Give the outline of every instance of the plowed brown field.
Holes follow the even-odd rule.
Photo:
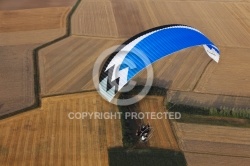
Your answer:
[[[1,50],[0,59],[1,59],[0,64],[0,73],[1,71],[0,80],[0,88],[1,86],[0,95],[0,116],[10,113],[14,110],[18,110],[32,105],[34,102],[34,80],[33,76],[34,70],[32,53],[34,48],[38,46],[36,43],[32,45],[10,46],[0,46],[0,52]]]
[[[233,127],[212,126],[208,125],[189,124],[179,123],[174,123],[174,128],[177,135],[180,147],[184,151],[188,164],[193,166],[204,165],[228,165],[232,166],[240,163],[240,165],[248,165],[250,158],[250,129],[237,128]]]

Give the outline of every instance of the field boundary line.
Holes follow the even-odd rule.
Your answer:
[[[224,96],[229,97],[238,97],[250,99],[250,97],[246,96],[235,95],[225,94],[221,94],[211,93],[199,92],[191,91],[185,90],[187,91],[183,90],[178,90],[170,89],[167,91],[178,92],[186,92],[199,94],[208,95]]]
[[[200,154],[212,155],[217,156],[222,156],[231,157],[246,158],[250,158],[250,156],[245,156],[235,155],[237,156],[226,154],[212,153],[197,152],[195,151],[189,151],[181,150],[185,153]]]
[[[86,38],[95,39],[99,39],[114,40],[126,40],[130,37],[127,38],[123,37],[115,37],[101,36],[97,36],[83,35],[72,34],[71,36],[73,37]]]
[[[192,91],[194,91],[198,85],[202,77],[207,70],[209,65],[210,65],[213,60],[211,59],[204,68],[204,69],[200,75],[193,88],[192,87]]]
[[[177,123],[172,120],[169,120],[170,124],[170,126],[172,130],[175,140],[176,140],[179,151],[185,152],[181,149],[183,149],[182,146],[183,148],[182,139],[178,137],[177,131],[177,127],[175,123]],[[169,110],[168,109],[164,109],[167,110],[169,113]]]
[[[66,19],[66,33],[62,36],[55,39],[39,46],[33,50],[33,56],[34,76],[33,80],[34,78],[34,104],[30,106],[23,109],[19,110],[0,116],[0,120],[5,119],[24,112],[29,111],[33,109],[40,108],[41,106],[41,94],[40,79],[39,60],[38,55],[39,57],[39,51],[44,48],[51,45],[68,37],[71,35],[71,20],[74,13],[82,0],[76,0],[76,2],[69,12]]]
[[[86,90],[74,92],[64,93],[55,94],[49,95],[44,95],[40,97],[43,99],[53,97],[57,97],[62,96],[71,95],[84,93],[93,92],[97,92],[97,90],[95,89],[89,89],[91,90]]]

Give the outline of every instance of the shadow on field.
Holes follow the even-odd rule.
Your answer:
[[[140,165],[146,166],[150,166],[154,165],[159,166],[186,166],[186,160],[183,153],[179,151],[170,150],[166,149],[153,148],[137,149],[128,149],[121,147],[115,147],[117,148],[112,148],[108,149],[109,161],[109,166],[142,166]]]

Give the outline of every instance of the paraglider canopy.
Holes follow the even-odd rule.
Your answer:
[[[99,80],[99,90],[102,95],[109,101],[113,99],[116,93],[120,91],[133,77],[148,66],[159,60],[172,54],[183,49],[196,46],[203,46],[208,56],[212,58],[215,62],[219,61],[220,54],[219,50],[203,33],[196,29],[192,27],[184,25],[174,24],[176,25],[167,25],[154,28],[141,33],[133,37],[128,40],[112,54],[110,56],[105,63],[101,72]],[[133,67],[135,63],[136,67]]]

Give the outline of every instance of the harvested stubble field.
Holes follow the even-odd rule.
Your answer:
[[[65,34],[65,28],[61,28],[59,29],[51,29],[41,30],[23,31],[19,31],[7,33],[0,33],[0,38],[3,40],[0,40],[0,46],[13,46],[20,45],[35,44],[33,43],[39,44],[43,44],[49,41],[51,41]]]
[[[75,166],[82,165],[86,166],[97,165],[108,165],[108,148],[122,146],[121,124],[119,119],[74,119],[72,120],[68,118],[68,113],[73,112],[117,112],[118,108],[114,105],[112,105],[102,99],[96,91],[95,92],[83,93],[55,97],[43,98],[41,108],[28,112],[0,121],[0,161],[1,165],[71,165]]]
[[[238,165],[247,165],[250,161],[250,129],[230,127],[214,126],[206,125],[190,124],[178,123],[174,123],[174,129],[177,136],[180,147],[184,152],[187,161],[189,165],[195,166],[206,165],[231,165],[229,166]]]
[[[2,20],[0,24],[0,39],[1,37],[0,44],[1,46],[10,45],[18,45],[38,43],[45,43],[65,34],[66,29],[66,25],[65,23],[67,15],[71,7],[55,7],[53,8],[42,8],[32,9],[20,10],[0,11],[0,20]]]
[[[13,10],[26,9],[43,8],[54,7],[58,7],[73,6],[75,2],[75,0],[52,0],[54,1],[48,0],[42,0],[44,1],[36,0],[18,0],[18,2],[15,0],[11,0],[5,1],[7,0],[3,0],[1,1],[0,2],[0,10]]]
[[[197,92],[193,95],[197,98],[196,93],[213,93],[217,94],[216,98],[220,98],[220,94],[232,96],[232,100],[242,106],[249,106],[249,88],[250,82],[248,78],[250,67],[246,62],[248,61],[247,55],[250,48],[250,1],[193,1],[129,0],[125,1],[113,0],[89,0],[81,2],[71,20],[71,36],[39,51],[40,68],[42,96],[76,92],[93,89],[92,76],[92,67],[95,60],[103,50],[117,44],[121,43],[128,38],[144,30],[160,25],[177,23],[190,25],[200,30],[219,46],[222,58],[219,64],[210,61],[201,48],[194,48],[182,51],[155,64],[156,75],[155,84],[177,90],[184,94],[185,100],[189,100],[188,96],[185,91]],[[121,146],[120,121],[83,120],[67,120],[67,113],[71,111],[98,111],[117,110],[117,108],[107,103],[96,93],[80,93],[82,94],[43,98],[41,108],[4,120],[0,121],[1,132],[0,137],[0,163],[7,165],[25,165],[29,164],[56,165],[64,164],[71,165],[108,165],[107,148],[111,146]],[[182,127],[189,124],[177,124],[177,133],[181,147],[184,151],[189,165],[230,165],[249,164],[249,131],[244,129],[212,126],[203,126],[197,125],[189,127]],[[65,33],[65,17],[70,9],[66,7],[52,7],[54,8],[19,10],[15,11],[0,11],[1,20],[0,27],[1,46],[6,46],[5,51],[11,45],[34,44],[41,44]],[[150,143],[151,146],[170,148],[179,148],[172,138],[174,138],[168,121],[151,121],[150,124],[167,132],[156,131]],[[162,108],[162,102],[151,100],[152,106],[142,102],[140,106],[141,110],[154,111],[153,107]],[[26,30],[25,25],[19,22],[17,27],[14,23],[18,15],[28,25]],[[206,96],[199,100],[204,103],[215,98]],[[16,91],[16,88],[6,88],[7,93],[11,94],[10,90]],[[171,137],[172,143],[165,141],[164,137]],[[233,96],[246,96],[246,100],[242,102],[240,97]],[[13,67],[21,67],[13,63]],[[0,102],[0,110],[4,105]],[[26,15],[34,17],[28,19]],[[54,17],[62,21],[53,20]],[[104,130],[99,126],[106,126]],[[32,85],[27,88],[34,89]],[[31,74],[29,80],[34,77]],[[26,86],[25,82],[21,83]]]
[[[249,66],[250,58],[249,54],[250,52],[250,48],[242,49],[236,48],[223,48],[222,52],[226,55],[221,57],[221,62],[217,64],[211,63],[205,71],[202,76],[194,91],[197,92],[216,94],[238,95],[248,97],[250,96],[250,64]],[[234,86],[238,85],[237,90]],[[250,47],[250,42],[248,46]],[[241,55],[240,57],[239,59],[239,55]]]
[[[170,149],[178,151],[179,149],[176,139],[172,130],[171,125],[169,119],[165,119],[165,117],[161,118],[163,119],[156,119],[150,118],[148,119],[146,118],[142,120],[144,124],[145,124],[149,123],[152,128],[153,128],[152,138],[150,138],[149,142],[149,146],[155,148],[159,148]],[[164,97],[152,96],[147,96],[147,97],[140,101],[139,103],[138,112],[146,113],[147,112],[166,112],[166,110],[163,104]]]
[[[66,19],[65,18],[70,8],[68,7],[57,7],[53,8],[41,8],[31,9],[21,10],[1,11],[0,14],[0,19],[2,20],[0,26],[0,32],[3,33],[21,31],[28,31],[46,29],[54,29],[65,28],[66,24],[65,23]]]
[[[138,0],[118,1],[120,0],[104,1],[94,0],[92,1],[82,1],[72,18],[72,34],[80,35],[95,36],[120,37],[130,37],[144,30],[157,26],[167,24],[175,24],[177,23],[190,25],[199,29],[210,38],[219,46],[241,47],[245,47],[249,48],[250,41],[249,22],[250,17],[249,10],[250,4],[246,2],[223,2],[189,1],[161,1],[146,0],[144,1]],[[97,17],[101,15],[101,19]]]
[[[1,87],[0,96],[0,116],[8,114],[31,106],[35,103],[34,84],[34,69],[33,50],[37,47],[47,42],[64,35],[66,31],[66,17],[71,7],[48,7],[46,8],[27,9],[9,10],[0,10],[0,50],[0,83]]]
[[[93,85],[91,75],[91,70],[87,71],[81,63],[77,62],[78,69],[74,68],[75,63],[65,68],[67,52],[63,54],[62,48],[68,45],[71,49],[75,48],[76,51],[71,51],[72,57],[76,58],[75,62],[81,59],[82,54],[87,58],[86,61],[94,63],[94,60],[102,50],[95,49],[99,47],[99,41],[104,40],[111,45],[110,41],[118,39],[115,44],[118,44],[130,37],[144,30],[164,24],[179,23],[190,25],[199,29],[215,42],[220,47],[222,55],[221,61],[221,65],[216,64],[209,59],[202,48],[193,48],[182,51],[164,60],[157,62],[154,66],[155,75],[154,84],[157,85],[170,88],[175,92],[174,90],[178,90],[178,96],[184,95],[183,100],[192,101],[188,104],[207,104],[226,105],[231,106],[233,101],[233,107],[245,108],[249,102],[249,98],[234,97],[239,95],[248,96],[248,92],[244,91],[238,87],[247,87],[250,81],[246,79],[248,75],[249,67],[246,63],[239,63],[247,61],[246,55],[250,45],[249,16],[247,8],[250,7],[250,3],[240,2],[226,2],[185,1],[181,2],[167,1],[148,1],[131,0],[129,1],[82,1],[72,18],[71,22],[72,34],[74,36],[62,41],[40,51],[40,59],[44,59],[40,66],[42,75],[42,95],[50,95],[80,91],[92,89]],[[189,165],[212,165],[210,164],[232,165],[249,162],[247,154],[249,150],[249,145],[238,145],[239,142],[233,143],[233,138],[228,142],[222,143],[227,138],[231,138],[226,134],[230,132],[229,128],[223,128],[212,136],[218,135],[219,140],[207,140],[217,128],[217,126],[207,132],[203,133],[203,137],[197,142],[198,148],[197,152],[185,152]],[[149,143],[151,147],[179,148],[175,144],[165,140],[171,131],[168,121],[150,120],[150,124],[156,128],[167,132],[155,131],[154,135]],[[145,102],[140,102],[140,111],[152,111],[156,108],[162,108],[159,101],[145,99]],[[88,48],[89,54],[80,51],[79,40],[76,36],[86,43],[89,39],[90,44],[94,40],[97,44]],[[219,95],[207,94],[206,90],[213,92],[208,88],[210,79],[213,79],[213,86],[222,87],[215,93]],[[138,83],[145,78],[145,71],[137,79]],[[181,135],[178,134],[179,139],[184,141],[183,147],[186,140],[183,139],[188,133]],[[211,78],[211,73],[218,73],[219,76]],[[189,99],[188,90],[194,94]],[[238,154],[232,154],[234,147]],[[219,147],[225,148],[220,154]],[[234,61],[237,56],[239,65]],[[192,139],[187,146],[194,147],[195,145],[190,145]],[[69,73],[74,73],[74,78],[71,77]],[[233,132],[237,135],[238,127]],[[221,96],[219,94],[230,95],[232,96]],[[87,69],[90,64],[86,63]],[[200,130],[206,131],[204,127]],[[77,79],[77,74],[81,75]],[[201,97],[199,95],[209,95]],[[203,154],[208,152],[212,154]],[[172,133],[169,137],[173,137]]]
[[[245,103],[241,102],[240,106],[247,107],[249,102],[249,96],[250,80],[248,79],[250,67],[247,63],[248,59],[248,53],[250,49],[250,30],[248,26],[250,22],[249,11],[250,4],[246,1],[236,2],[232,1],[228,2],[208,1],[181,1],[176,2],[172,1],[133,0],[123,1],[103,1],[95,0],[93,1],[82,1],[73,15],[71,22],[72,35],[83,39],[81,40],[106,39],[108,43],[114,39],[120,39],[114,44],[119,44],[128,38],[142,31],[159,25],[179,23],[190,25],[200,30],[219,46],[221,53],[221,60],[218,65],[208,57],[202,48],[193,48],[182,51],[154,64],[155,74],[154,84],[175,90],[196,92],[197,94],[203,93],[216,94],[218,99],[221,95],[231,95],[234,101],[242,99],[236,96],[246,96]],[[46,79],[41,79],[41,83],[47,80],[55,80],[49,84],[42,84],[42,95],[52,95],[87,90],[91,89],[93,86],[91,75],[91,71],[82,73],[80,77],[85,79],[74,79],[74,86],[68,78],[69,86],[63,86],[57,87],[60,77],[56,82],[55,75],[58,71],[62,75],[67,75],[74,72],[75,68],[71,67],[67,67],[68,70],[56,71],[56,68],[61,69],[65,63],[60,63],[55,66],[54,74],[49,71],[43,70],[42,73]],[[41,51],[39,56],[42,58],[50,56],[50,60],[39,66],[45,69],[49,66],[50,61],[57,61],[52,58],[58,59],[62,50],[55,51],[59,44],[50,45],[51,52],[47,51]],[[94,50],[96,46],[90,45],[89,49],[91,53],[87,60],[89,60],[96,56],[106,48]],[[145,72],[140,75],[137,80],[145,79]],[[78,57],[86,53],[74,51],[73,54],[78,54]],[[69,48],[73,47],[74,40],[68,43]],[[79,39],[74,38],[76,44]],[[59,43],[67,42],[68,38],[67,40]],[[86,68],[90,65],[88,62]],[[51,89],[54,85],[55,89]]]
[[[121,40],[113,40],[94,38],[88,38],[82,37],[72,36],[54,44],[43,49],[39,52],[39,56],[41,84],[41,92],[42,96],[54,94],[72,93],[75,92],[87,90],[95,90],[93,83],[92,78],[92,72],[95,60],[101,54],[103,50],[112,46],[117,45],[123,41]]]

